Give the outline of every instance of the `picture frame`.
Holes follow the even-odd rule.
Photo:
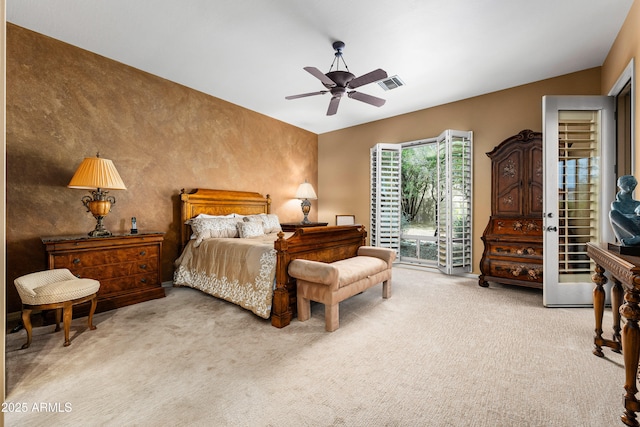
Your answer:
[[[344,225],[354,225],[355,223],[355,215],[336,215],[336,224],[337,226]]]

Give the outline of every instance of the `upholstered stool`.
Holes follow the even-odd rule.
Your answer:
[[[67,269],[54,269],[28,274],[17,278],[14,282],[22,302],[22,320],[27,333],[27,342],[22,346],[23,350],[30,346],[32,339],[32,327],[30,317],[31,313],[34,309],[45,310],[56,309],[56,325],[55,332],[59,331],[60,315],[63,310],[63,321],[65,338],[64,346],[70,345],[69,333],[72,316],[72,306],[91,300],[91,307],[88,319],[89,330],[97,329],[92,322],[97,303],[97,293],[101,284],[96,280],[76,277]]]

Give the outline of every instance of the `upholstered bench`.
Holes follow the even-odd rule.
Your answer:
[[[382,282],[383,286],[382,290],[383,298],[390,298],[391,291],[392,264],[397,254],[391,249],[368,246],[363,246],[358,249],[357,256],[329,263],[298,259],[291,261],[288,268],[289,275],[297,279],[297,302],[298,320],[305,321],[310,318],[310,301],[318,302],[325,305],[325,329],[330,332],[335,331],[339,326],[339,303],[344,300]]]

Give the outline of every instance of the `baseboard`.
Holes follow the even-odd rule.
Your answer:
[[[7,323],[12,322],[16,322],[21,320],[21,312],[19,311],[17,312],[8,313],[6,319],[7,319]]]
[[[173,287],[173,281],[165,281],[167,282],[162,282],[161,286],[164,288],[169,288]]]

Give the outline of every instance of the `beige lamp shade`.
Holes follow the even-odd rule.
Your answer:
[[[304,183],[300,184],[295,197],[298,199],[309,199],[313,200],[317,199],[317,196],[314,190],[312,185],[306,181]]]
[[[84,159],[76,171],[68,186],[69,188],[82,189],[92,189],[121,190],[126,190],[125,185],[111,160],[98,157],[90,157]]]

